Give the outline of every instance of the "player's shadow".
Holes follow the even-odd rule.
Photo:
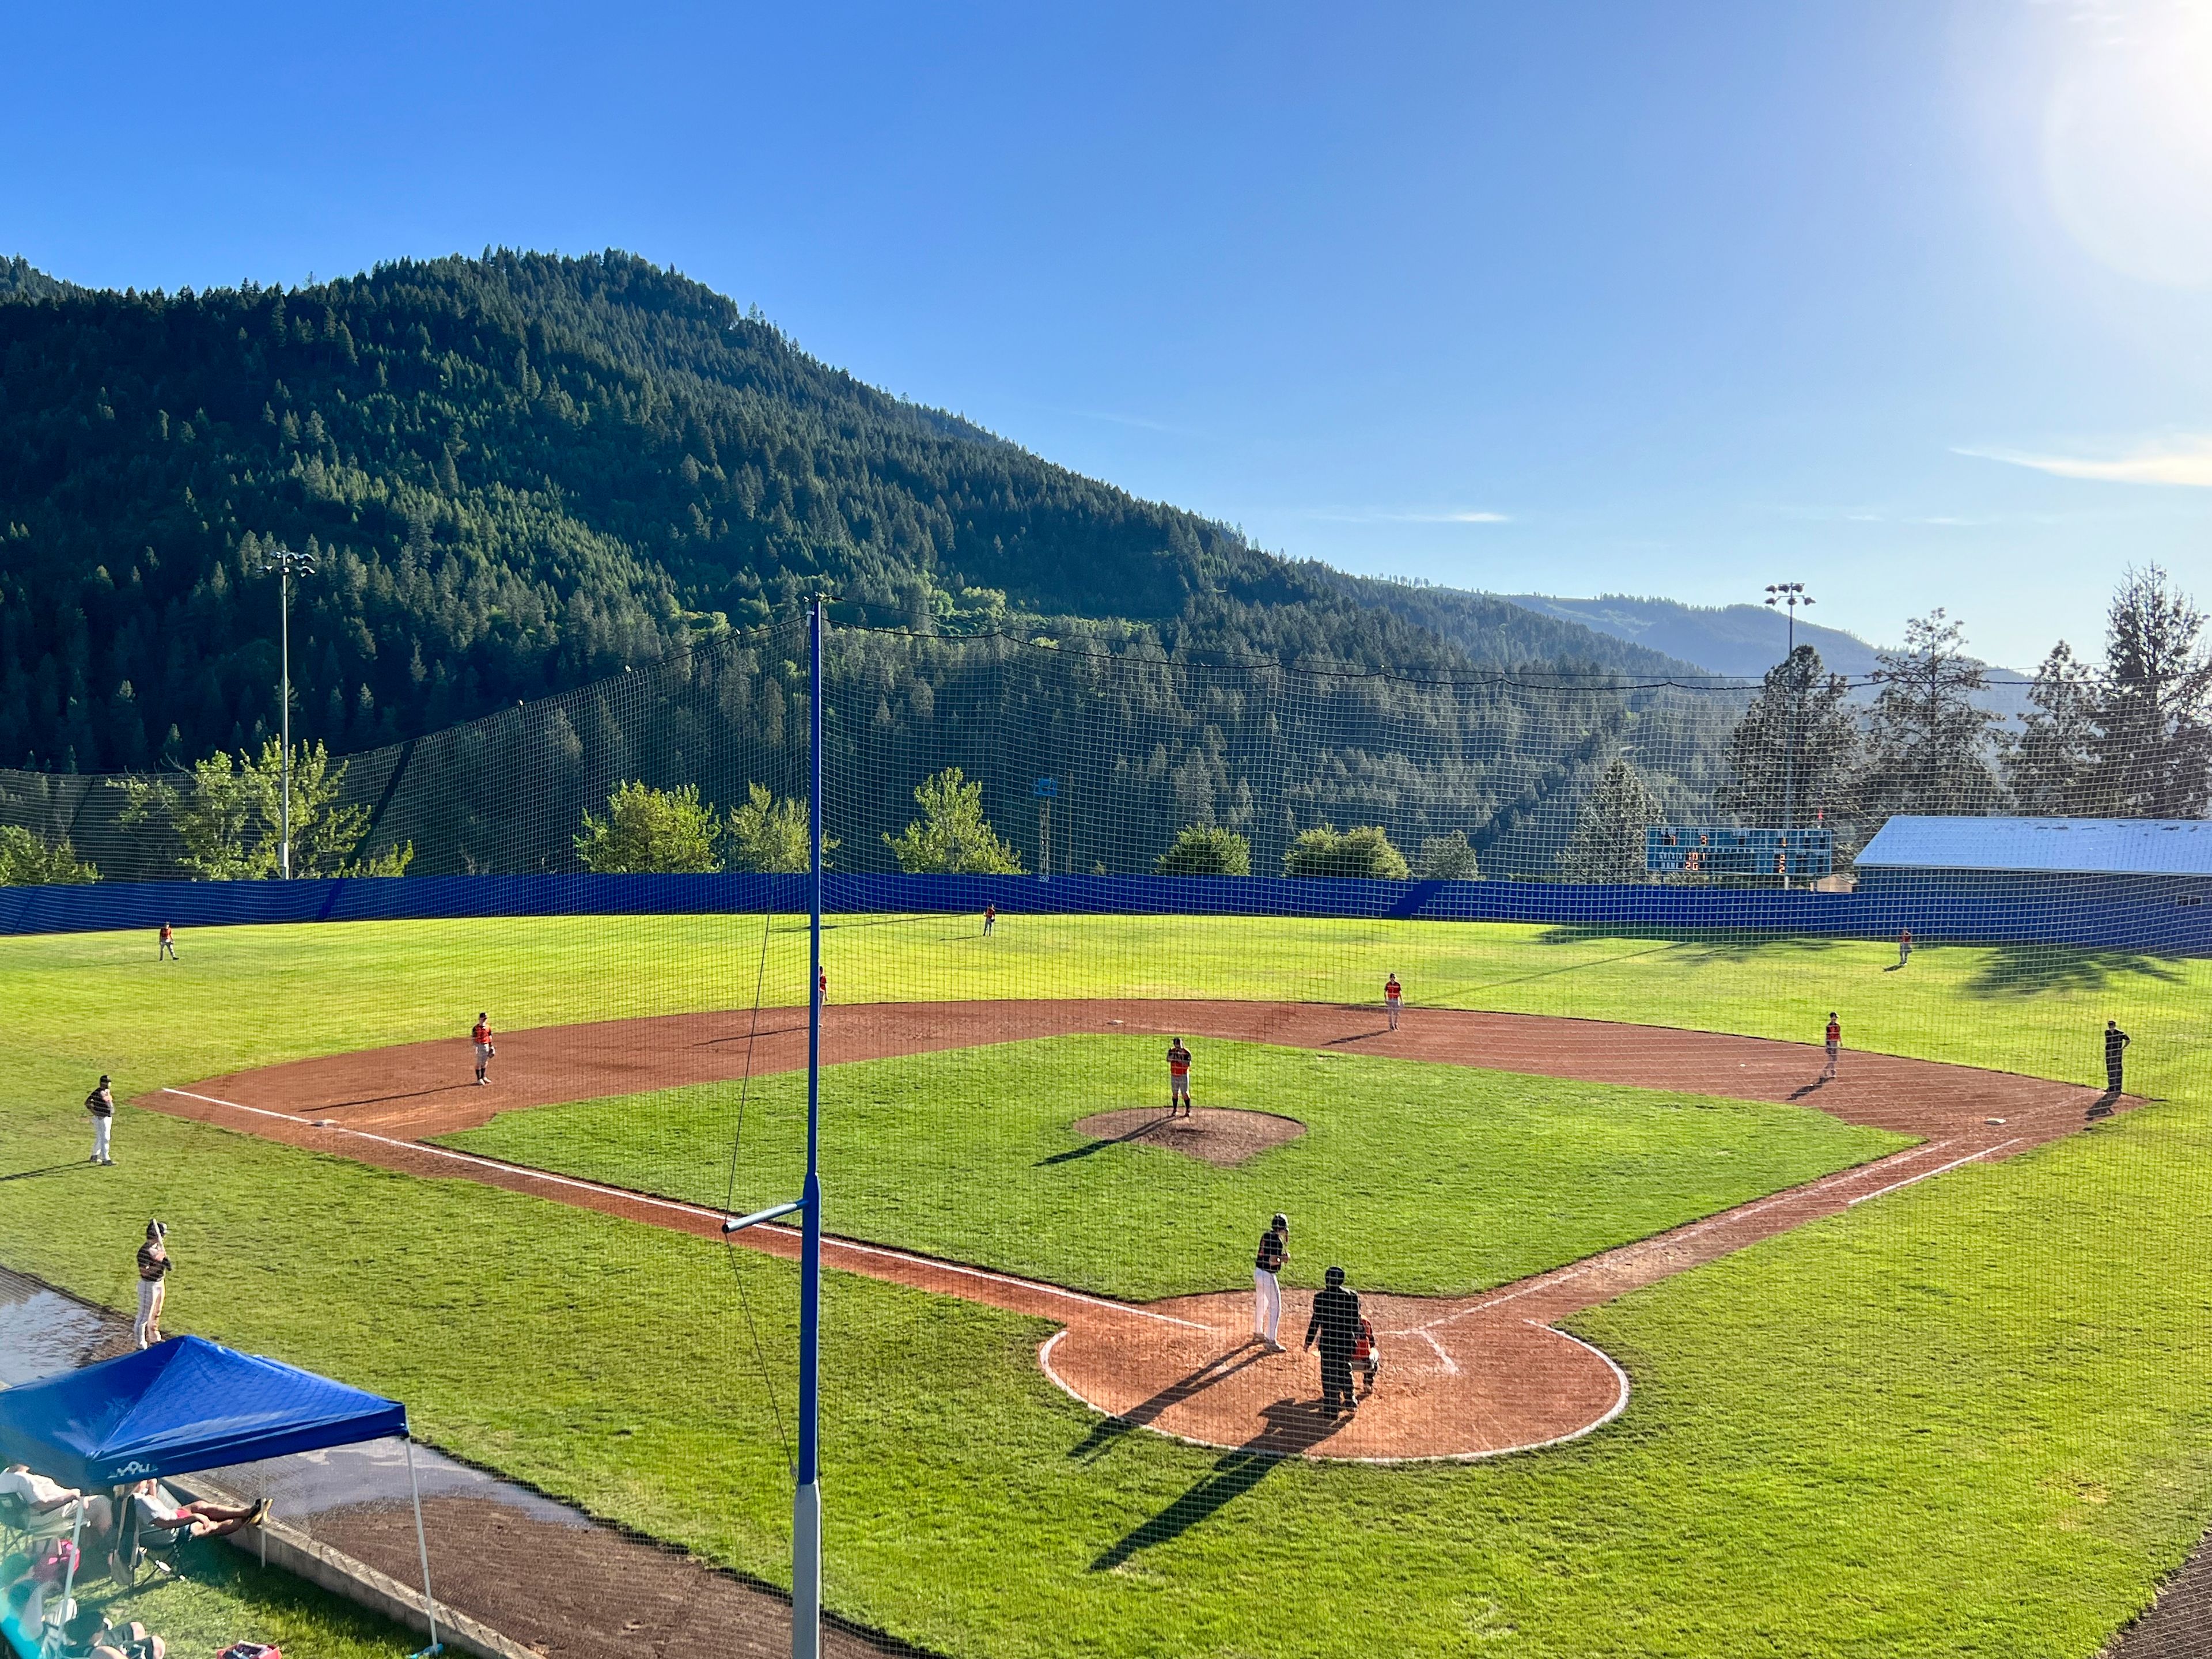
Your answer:
[[[0,1182],[9,1182],[94,1168],[89,1159],[72,1161],[63,1164],[16,1171],[0,1176]]]
[[[1088,1460],[1096,1457],[1114,1442],[1133,1429],[1149,1425],[1174,1406],[1190,1398],[1267,1357],[1267,1351],[1255,1340],[1209,1360],[1123,1413],[1105,1419],[1095,1425],[1085,1440],[1069,1451],[1070,1459]]]
[[[1825,1087],[1826,1084],[1833,1079],[1821,1075],[1795,1091],[1787,1097],[1793,1102],[1802,1100],[1817,1092]]]
[[[1250,1442],[1223,1455],[1205,1476],[1163,1510],[1135,1527],[1091,1563],[1092,1571],[1110,1571],[1124,1565],[1142,1550],[1171,1541],[1255,1488],[1287,1457],[1297,1455],[1334,1433],[1343,1419],[1322,1413],[1312,1403],[1283,1399],[1263,1410],[1267,1426]]]
[[[1033,1167],[1048,1167],[1089,1157],[1117,1146],[1125,1145],[1140,1139],[1152,1130],[1170,1121],[1166,1114],[1146,1120],[1118,1136],[1095,1139],[1079,1146],[1048,1156],[1039,1160]]]
[[[322,1109],[330,1110],[349,1107],[386,1103],[399,1101],[420,1098],[465,1090],[471,1090],[477,1085],[471,1082],[461,1082],[382,1096],[327,1102]]]

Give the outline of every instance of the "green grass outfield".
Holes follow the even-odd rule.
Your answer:
[[[1091,1034],[840,1065],[823,1074],[823,1166],[836,1172],[831,1227],[840,1233],[1127,1298],[1143,1299],[1248,1285],[1254,1241],[1279,1207],[1294,1217],[1291,1282],[1317,1285],[1326,1263],[1340,1262],[1360,1287],[1420,1294],[1466,1294],[1595,1254],[1911,1145],[1910,1137],[1846,1125],[1808,1108],[1690,1096],[1428,1063],[1224,1042],[1205,1043],[1205,1104],[1296,1116],[1308,1133],[1237,1168],[1219,1168],[1163,1147],[1094,1140],[1070,1126],[1095,1112],[1160,1102],[1159,1039]],[[711,1206],[731,1200],[730,1169],[741,1085],[721,1083],[511,1112],[445,1145]],[[805,1077],[789,1074],[757,1080],[746,1101],[733,1208],[750,1211],[798,1189],[803,1176]]]
[[[823,1380],[831,1604],[958,1656],[1735,1655],[2090,1656],[2212,1522],[2211,1141],[2198,1063],[2210,964],[2064,952],[1924,949],[1902,975],[1871,945],[1685,945],[1452,925],[1006,921],[988,953],[945,921],[842,927],[830,935],[834,997],[1116,994],[1122,972],[1155,994],[1352,997],[1395,967],[1420,1000],[1798,1036],[1834,1005],[1857,1045],[2082,1079],[2108,1012],[2136,1034],[2134,1077],[2173,1101],[2002,1165],[1970,1166],[1631,1295],[1575,1322],[1631,1370],[1637,1394],[1620,1422],[1571,1448],[1487,1464],[1393,1469],[1267,1463],[1106,1429],[1037,1373],[1036,1322],[870,1281],[830,1277]],[[0,1260],[122,1308],[144,1218],[169,1218],[178,1263],[168,1322],[404,1397],[426,1437],[713,1559],[782,1578],[788,1489],[744,1309],[787,1388],[794,1279],[785,1263],[467,1183],[411,1180],[126,1109],[112,1171],[85,1169],[82,1093],[103,1068],[128,1092],[278,1059],[455,1031],[487,1004],[509,1025],[751,1001],[757,921],[641,918],[187,932],[180,965],[156,967],[150,935],[0,941],[0,995],[11,1060],[0,1083]],[[784,975],[802,941],[779,934],[769,960]]]
[[[2212,963],[2052,946],[1920,947],[1905,971],[1887,972],[1894,947],[1862,940],[1663,939],[1518,925],[1229,918],[1014,916],[986,941],[971,917],[839,917],[823,935],[831,998],[839,1002],[1097,996],[1376,1002],[1384,975],[1399,972],[1415,1018],[1422,1005],[1586,1017],[1816,1042],[1829,1010],[1844,1015],[1848,1046],[2100,1084],[2102,1022],[2116,1016],[2136,1035],[2130,1079],[2154,1094],[2202,1073],[2212,1051]],[[805,1002],[805,923],[775,918],[763,960],[760,916],[476,919],[185,931],[179,964],[156,965],[152,933],[39,936],[0,940],[0,987],[9,990],[8,1029],[98,1069],[129,1070],[142,1046],[197,1077],[329,1050],[465,1033],[477,1009],[490,1006],[502,1028],[752,1004],[757,982],[769,1005]]]

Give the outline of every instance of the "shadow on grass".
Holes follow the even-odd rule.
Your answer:
[[[1131,1430],[1153,1423],[1166,1410],[1267,1357],[1267,1352],[1255,1337],[1212,1359],[1165,1387],[1125,1413],[1105,1419],[1094,1426],[1085,1440],[1068,1452],[1071,1459],[1090,1462]]]
[[[1152,1130],[1173,1119],[1174,1114],[1164,1113],[1139,1123],[1121,1135],[1092,1140],[1079,1146],[1048,1156],[1037,1161],[1033,1167],[1042,1168],[1086,1158],[1115,1146],[1128,1144],[1140,1139]]]
[[[1124,1565],[1140,1551],[1173,1540],[1255,1488],[1287,1457],[1299,1454],[1334,1433],[1341,1419],[1310,1402],[1285,1399],[1264,1409],[1267,1426],[1250,1442],[1223,1455],[1208,1473],[1165,1509],[1135,1527],[1091,1563],[1091,1571],[1109,1571]]]
[[[16,1171],[0,1176],[0,1182],[12,1182],[82,1170],[94,1168],[88,1158],[52,1166]]]
[[[2176,963],[2166,959],[2136,952],[2087,950],[2070,945],[2023,943],[1989,946],[1980,965],[1963,987],[1969,994],[1986,997],[2025,996],[2055,992],[2100,993],[2130,979],[2179,984],[2184,978]]]

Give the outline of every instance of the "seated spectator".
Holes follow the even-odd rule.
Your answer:
[[[16,1462],[0,1471],[0,1494],[17,1497],[27,1513],[27,1530],[33,1538],[46,1539],[67,1535],[76,1527],[76,1504],[83,1504],[83,1529],[88,1533],[106,1532],[113,1523],[112,1506],[106,1497],[84,1495],[29,1470],[27,1465]]]
[[[42,1650],[44,1586],[27,1577],[12,1584],[5,1593],[4,1612],[0,1612],[0,1638],[12,1659],[38,1659]]]
[[[271,1504],[266,1498],[243,1507],[223,1506],[204,1501],[179,1505],[157,1481],[147,1480],[134,1488],[131,1500],[133,1516],[141,1533],[149,1528],[180,1531],[195,1539],[227,1536],[249,1524],[258,1524],[267,1518]]]
[[[142,1623],[133,1622],[118,1626],[106,1624],[99,1612],[90,1609],[72,1620],[65,1631],[67,1659],[164,1659],[165,1644]]]

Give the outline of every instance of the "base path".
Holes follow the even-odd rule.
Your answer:
[[[828,1266],[1052,1320],[1063,1327],[1041,1347],[1040,1364],[1062,1389],[1115,1420],[1216,1447],[1372,1461],[1491,1456],[1570,1440],[1607,1422],[1627,1404],[1629,1380],[1607,1355],[1554,1328],[1555,1322],[1647,1283],[1973,1161],[2005,1157],[2081,1128],[2099,1091],[2072,1085],[1895,1056],[1847,1052],[1838,1078],[1823,1082],[1820,1048],[1727,1035],[1547,1017],[1412,1009],[1393,1033],[1376,1008],[1279,1003],[1096,1000],[860,1005],[825,1010],[823,1055],[827,1064],[1069,1034],[1174,1035],[1373,1054],[1727,1097],[1798,1103],[1848,1121],[1920,1136],[1920,1146],[1530,1279],[1461,1299],[1363,1295],[1385,1360],[1375,1392],[1351,1418],[1323,1416],[1311,1356],[1268,1353],[1251,1337],[1249,1289],[1137,1305],[854,1240],[825,1246]],[[803,1069],[806,1039],[804,1010],[763,1012],[708,1012],[501,1034],[491,1086],[476,1087],[466,1041],[420,1043],[269,1066],[142,1097],[137,1104],[423,1176],[463,1177],[708,1237],[720,1237],[722,1212],[421,1143],[483,1124],[501,1111],[739,1077]],[[1281,1332],[1294,1348],[1304,1328],[1311,1292],[1285,1291]],[[767,1226],[738,1236],[753,1249],[795,1256],[795,1233]]]

